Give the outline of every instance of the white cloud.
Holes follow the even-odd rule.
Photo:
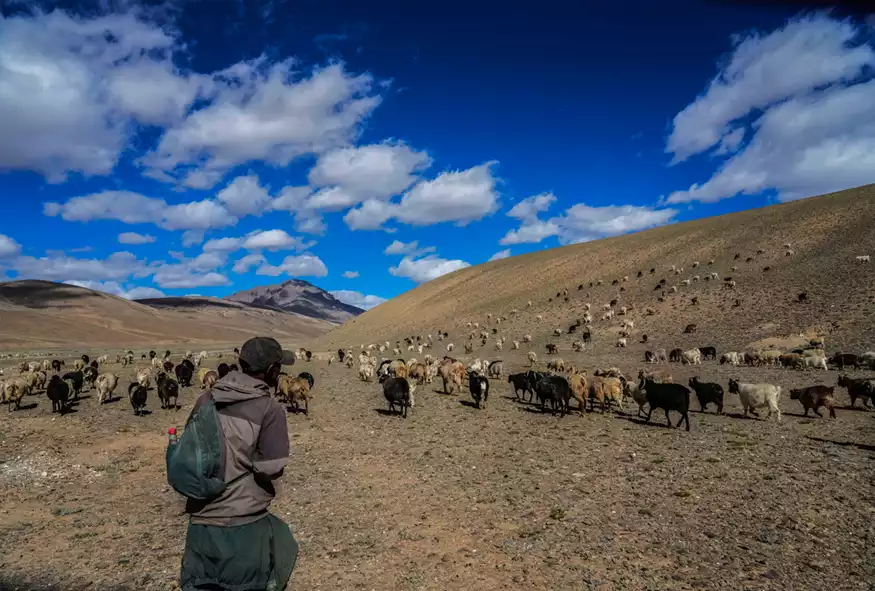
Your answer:
[[[567,209],[563,215],[552,220],[559,228],[559,238],[561,243],[574,243],[619,235],[663,225],[672,221],[678,212],[673,209],[654,209],[649,207],[628,205],[595,207],[580,203]]]
[[[490,261],[494,261],[504,259],[510,257],[511,253],[510,249],[505,249],[497,252],[488,259]]]
[[[129,252],[122,251],[114,253],[105,259],[82,259],[66,256],[47,256],[38,258],[30,256],[20,256],[10,261],[9,266],[17,272],[19,277],[23,279],[42,279],[52,281],[117,281],[125,279],[134,274],[146,270],[146,263]]]
[[[795,19],[782,28],[764,36],[752,35],[742,39],[705,93],[678,115],[666,148],[678,161],[716,146],[715,155],[729,156],[709,180],[669,194],[666,203],[713,202],[740,194],[755,194],[774,189],[783,201],[875,182],[875,81],[858,79],[875,65],[872,42],[860,43],[867,32],[861,27],[820,14]]]
[[[301,239],[292,236],[280,229],[271,229],[273,230],[257,231],[247,236],[242,244],[243,248],[250,250],[254,250],[265,249],[274,251],[278,250],[299,249],[309,248],[313,243],[304,243]]]
[[[133,123],[167,123],[179,118],[199,93],[204,78],[179,75],[172,64],[172,53],[179,48],[171,35],[131,14],[116,14],[89,19],[73,19],[62,11],[0,19],[0,78],[3,82],[3,91],[0,95],[0,115],[4,128],[0,138],[0,168],[37,171],[51,182],[61,182],[70,170],[89,175],[104,175],[112,171],[134,128]]]
[[[166,294],[160,290],[150,287],[145,287],[141,286],[139,287],[135,287],[127,291],[124,297],[134,300],[138,299],[157,298],[166,297]]]
[[[140,234],[133,232],[123,232],[118,235],[117,239],[120,244],[139,245],[153,243],[157,240],[154,236]]]
[[[281,275],[296,276],[306,276],[323,277],[327,275],[327,269],[322,260],[317,256],[310,254],[304,254],[295,256],[287,256],[280,265],[274,266],[267,263],[262,264],[256,271],[256,275],[277,276]]]
[[[393,214],[398,220],[413,225],[429,225],[442,222],[455,222],[462,226],[491,214],[498,208],[498,194],[495,187],[497,181],[491,171],[496,162],[488,162],[467,170],[441,173],[434,179],[418,183],[403,196]]]
[[[499,244],[504,245],[510,245],[526,243],[538,243],[548,237],[556,235],[560,232],[559,226],[555,223],[550,221],[534,220],[525,222],[519,228],[508,231],[506,235],[499,240]]]
[[[342,277],[349,279],[354,279],[359,277],[360,276],[359,272],[355,271],[345,271],[342,275]]]
[[[405,255],[416,256],[436,251],[435,247],[426,247],[420,248],[417,239],[409,243],[405,243],[395,239],[384,251],[384,254],[389,255]]]
[[[223,237],[225,238],[213,239],[206,242],[203,246],[203,251],[208,252],[216,251],[221,252],[232,252],[238,250],[242,247],[242,239],[233,237]]]
[[[368,310],[388,300],[387,299],[374,295],[366,295],[356,291],[348,290],[338,290],[329,292],[329,293],[342,302],[359,308],[364,310]]]
[[[405,256],[398,265],[389,269],[390,274],[401,277],[406,277],[418,283],[424,283],[451,272],[470,266],[468,262],[461,260],[450,260],[441,258],[436,255],[429,255],[422,258],[414,259],[409,256]]]
[[[197,230],[187,230],[183,232],[182,239],[182,243],[183,247],[190,247],[203,242],[204,236],[204,232]]]
[[[282,166],[299,156],[320,153],[348,144],[357,137],[359,125],[381,101],[371,93],[372,79],[369,75],[351,75],[339,63],[315,70],[306,78],[294,71],[295,61],[290,59],[271,64],[262,56],[255,60],[238,63],[214,75],[210,104],[187,115],[184,120],[167,130],[156,149],[141,160],[147,167],[174,176],[189,174],[193,165],[202,173],[222,173],[235,166],[252,161],[263,161]]]
[[[392,210],[390,204],[377,200],[365,200],[358,208],[349,210],[343,219],[349,228],[353,230],[377,230],[382,228],[382,224],[389,220],[392,216]]]
[[[538,214],[549,209],[550,206],[556,201],[556,197],[551,193],[543,193],[524,199],[516,204],[512,209],[507,212],[507,216],[523,220],[531,220],[537,218]]]
[[[5,235],[0,234],[0,258],[3,258],[16,255],[20,252],[21,246],[17,241]]]
[[[341,211],[359,203],[360,198],[351,192],[340,187],[331,187],[320,190],[309,196],[304,205],[304,209],[322,210],[331,212],[334,211]]]
[[[242,257],[236,261],[233,267],[233,271],[238,274],[247,273],[252,267],[262,265],[267,263],[267,261],[263,254],[259,253],[251,253]]]
[[[356,203],[367,198],[388,198],[403,191],[412,185],[417,179],[415,175],[430,166],[432,159],[424,152],[416,152],[405,144],[387,142],[380,144],[343,148],[323,154],[309,173],[310,184],[316,187],[338,186],[354,197]]]
[[[176,204],[169,204],[162,199],[146,197],[140,194],[127,191],[107,191],[73,198],[62,204],[52,202],[44,203],[43,214],[50,216],[60,216],[67,221],[115,220],[128,224],[154,224],[168,230],[187,230],[202,231],[234,225],[238,221],[224,207],[214,200],[207,199],[199,201]]]
[[[239,217],[250,215],[260,215],[267,207],[271,201],[268,191],[260,184],[257,175],[251,174],[250,175],[237,177],[217,194],[217,199],[232,214]]]
[[[313,190],[307,186],[289,186],[283,188],[277,196],[270,204],[270,209],[286,211],[294,213],[302,208],[307,198]]]
[[[217,272],[199,273],[192,274],[183,269],[168,269],[170,268],[155,273],[153,281],[161,287],[170,289],[187,288],[211,286],[225,286],[231,283],[229,279],[222,274]]]

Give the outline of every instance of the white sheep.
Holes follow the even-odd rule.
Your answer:
[[[691,280],[689,279],[684,279],[686,280],[682,280],[681,283],[684,286],[690,286],[691,284]]]
[[[454,348],[454,344],[453,343],[449,343],[446,348],[446,349],[448,352],[452,352]]]
[[[542,322],[543,318],[541,314],[539,314],[536,316],[536,320],[540,322],[541,320]]]
[[[696,268],[700,265],[700,262],[698,261],[694,261],[691,266],[691,267]]]
[[[587,311],[591,310],[591,304],[589,303],[585,303],[584,306],[584,310]]]
[[[531,307],[532,305],[532,304],[531,300],[528,300],[526,304],[526,307]]]
[[[553,335],[558,337],[561,336],[562,336],[562,330],[558,328],[555,328],[553,331]]]
[[[585,348],[585,343],[581,341],[573,341],[572,346],[572,350],[576,352],[581,352],[586,349]]]
[[[697,282],[701,280],[701,277],[698,275],[696,275],[692,277],[692,281],[695,282]]]
[[[592,323],[593,319],[592,315],[588,312],[587,312],[583,315],[583,319],[584,323],[588,323],[586,324]]]
[[[139,385],[147,389],[150,387],[151,381],[151,373],[149,368],[142,368],[137,370],[136,377]]]
[[[537,356],[535,352],[533,351],[529,351],[527,355],[528,360],[531,366],[534,366],[537,361]]]
[[[520,341],[515,340],[513,341],[512,342],[512,349],[517,350],[519,349],[520,345]]]
[[[720,360],[720,364],[729,364],[735,366],[739,366],[739,354],[736,352],[727,352],[722,354]]]
[[[625,338],[619,338],[616,343],[616,347],[625,348],[627,345],[627,339]]]
[[[737,380],[729,379],[729,392],[738,394],[746,417],[749,412],[756,414],[755,409],[765,407],[769,408],[768,418],[774,412],[777,416],[777,420],[781,421],[781,413],[778,406],[778,403],[781,391],[781,387],[766,383],[739,383]]]
[[[97,401],[100,405],[110,400],[118,383],[118,378],[116,375],[109,373],[105,373],[98,376],[96,381],[97,393]]]
[[[870,261],[870,255],[859,255],[855,257],[856,262],[864,262],[869,263]]]
[[[359,370],[359,377],[361,381],[370,382],[374,377],[375,370],[373,366],[369,363],[360,365]]]
[[[682,351],[682,360],[683,364],[700,365],[701,363],[701,353],[699,349],[690,349],[692,350]]]
[[[805,367],[809,367],[815,369],[821,369],[825,371],[828,370],[826,356],[812,356],[804,355],[803,360]]]
[[[523,335],[523,342],[528,343],[532,341],[533,339],[531,335],[530,334],[527,334]]]
[[[619,315],[626,315],[627,313],[627,308],[626,306],[622,306],[619,311],[618,314]]]

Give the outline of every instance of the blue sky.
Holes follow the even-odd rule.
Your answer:
[[[788,8],[691,1],[590,3],[586,9],[547,1],[538,12],[491,2],[445,2],[438,7],[408,2],[225,2],[78,3],[19,3],[3,8],[0,34],[0,275],[71,282],[131,298],[194,293],[217,296],[294,277],[309,280],[351,304],[369,307],[451,270],[488,260],[875,182],[875,54],[871,22],[833,12],[798,13]]]

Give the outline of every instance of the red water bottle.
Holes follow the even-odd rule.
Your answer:
[[[169,444],[171,446],[177,444],[178,440],[177,432],[175,427],[168,428]]]

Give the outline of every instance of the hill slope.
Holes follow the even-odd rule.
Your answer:
[[[362,313],[361,309],[344,303],[338,300],[331,294],[303,280],[289,280],[277,285],[261,286],[248,290],[235,293],[225,297],[225,300],[243,303],[255,306],[282,310],[322,320],[338,323],[343,322]]]
[[[240,343],[255,334],[268,334],[286,343],[294,343],[313,338],[327,331],[333,324],[285,312],[260,309],[243,304],[208,298],[166,298],[134,302],[104,293],[66,284],[29,280],[0,283],[0,348],[7,349],[67,348],[81,345],[113,347],[157,346],[162,344],[195,343]]]
[[[645,333],[651,337],[649,348],[715,344],[723,348],[741,349],[756,339],[814,329],[827,334],[828,348],[871,349],[875,343],[875,265],[855,262],[855,255],[875,253],[875,184],[819,197],[668,226],[629,235],[537,252],[466,268],[439,278],[390,300],[324,335],[313,345],[321,350],[385,340],[445,330],[459,349],[470,331],[465,324],[470,321],[485,323],[487,314],[510,316],[498,327],[500,335],[519,340],[526,332],[536,337],[532,348],[540,353],[555,327],[565,328],[584,313],[584,303],[592,303],[596,344],[614,346],[620,320],[601,321],[601,306],[617,297],[620,305],[636,307],[627,317],[635,321],[634,343]],[[684,287],[681,280],[717,271],[721,282],[698,281]],[[653,290],[661,278],[680,290],[657,301],[663,290]],[[687,322],[699,325],[697,335],[681,334]],[[733,276],[737,290],[723,289],[724,277]],[[808,303],[796,303],[798,293],[807,291]],[[681,275],[670,274],[671,265],[686,268]],[[612,280],[628,276],[630,281],[613,286]],[[791,243],[793,254],[785,257],[784,243]],[[569,302],[555,295],[568,288]],[[645,315],[645,308],[654,307],[655,315]],[[701,261],[701,268],[692,268],[693,261]],[[699,305],[690,303],[693,296],[699,297]],[[574,338],[563,336],[558,343]],[[603,279],[603,285],[589,285]]]

